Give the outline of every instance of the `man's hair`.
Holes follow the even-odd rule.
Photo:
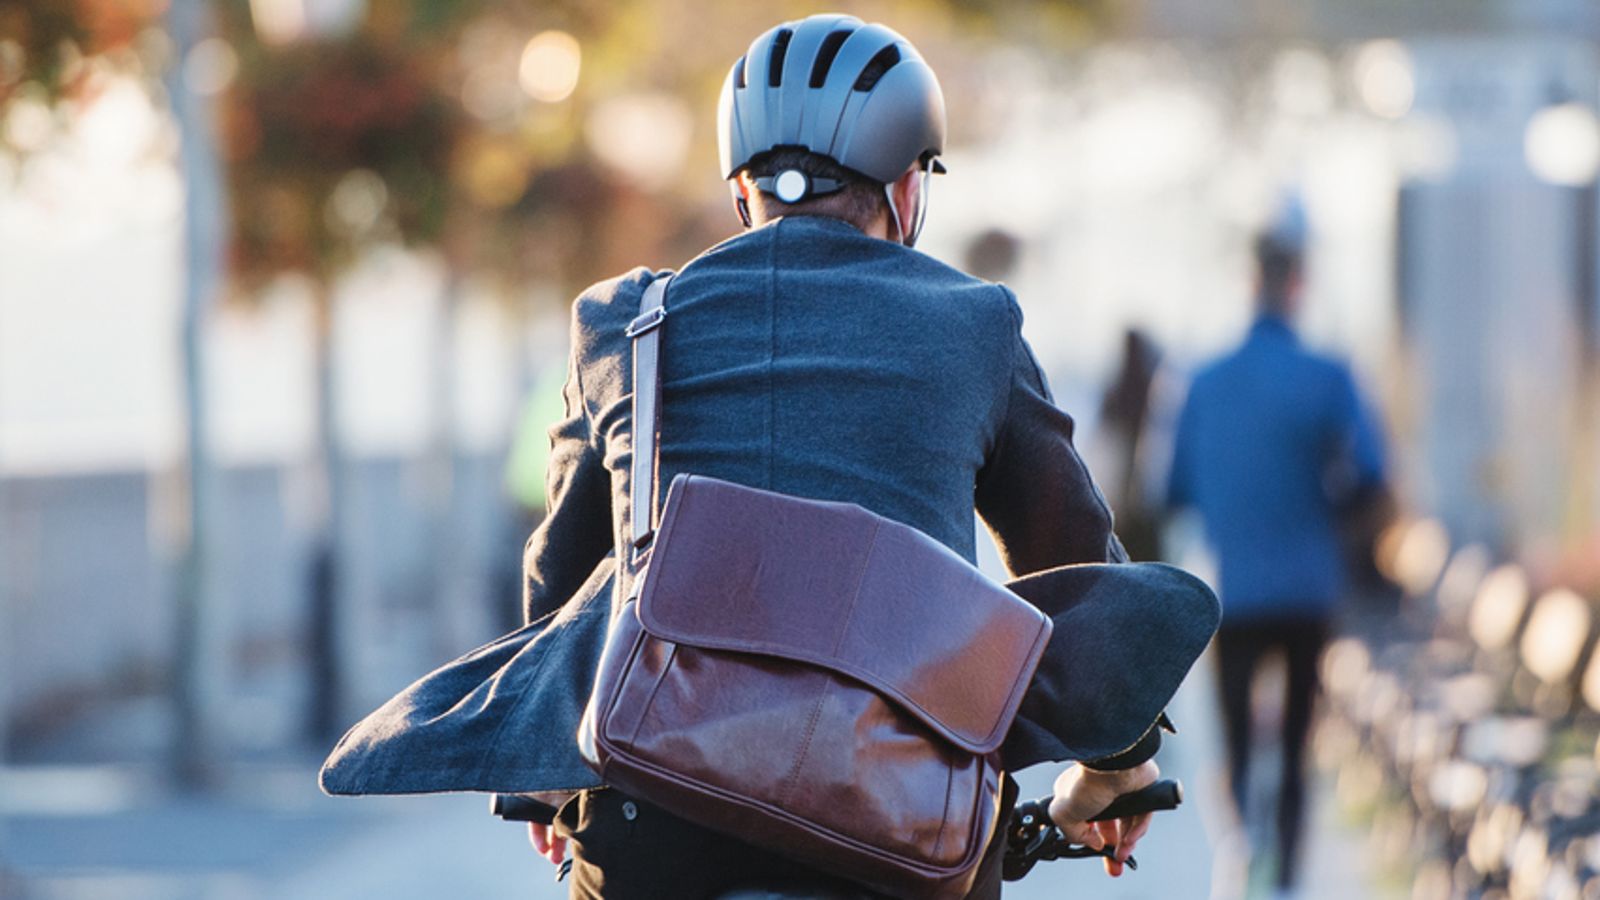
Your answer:
[[[839,191],[810,197],[793,204],[783,202],[776,197],[761,191],[752,191],[750,198],[752,213],[759,219],[770,219],[788,215],[814,215],[841,219],[865,231],[887,208],[884,186],[823,156],[801,149],[781,148],[756,156],[746,170],[751,177],[771,176],[788,169],[796,169],[811,178],[836,179],[845,185]]]
[[[1301,273],[1303,258],[1301,251],[1268,234],[1256,238],[1255,252],[1260,282],[1260,302],[1267,311],[1281,313],[1287,308],[1290,293]]]

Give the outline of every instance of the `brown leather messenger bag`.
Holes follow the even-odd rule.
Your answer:
[[[700,476],[678,475],[671,484],[657,522],[654,512],[660,429],[660,351],[668,276],[650,283],[629,332],[634,348],[632,535],[627,596],[613,620],[579,742],[605,782],[690,820],[896,896],[951,899],[966,894],[1000,814],[999,751],[1051,632],[1049,618],[927,535],[852,504],[808,500]]]

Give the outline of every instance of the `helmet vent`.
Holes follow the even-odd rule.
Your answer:
[[[734,72],[734,87],[740,89],[747,87],[747,57],[742,56],[735,65]]]
[[[788,48],[794,33],[790,30],[786,29],[777,33],[774,38],[769,65],[768,81],[769,87],[781,87],[781,78]]]
[[[897,46],[891,44],[880,51],[867,63],[853,86],[854,90],[863,92],[872,90],[885,73],[901,60],[901,53]]]
[[[824,39],[820,46],[810,74],[809,87],[813,89],[821,88],[824,84],[829,71],[842,45],[852,32],[844,30],[830,32]]]

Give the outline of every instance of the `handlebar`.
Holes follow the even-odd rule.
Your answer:
[[[1003,878],[1009,881],[1021,879],[1038,862],[1063,858],[1112,857],[1116,848],[1109,846],[1099,851],[1069,843],[1049,815],[1048,808],[1053,797],[1045,797],[1017,804],[1006,833],[1007,845],[1003,863]],[[1175,780],[1160,780],[1140,790],[1119,796],[1103,810],[1088,820],[1096,822],[1179,808],[1184,798],[1181,783]],[[550,821],[554,811],[552,807],[530,796],[511,794],[495,794],[491,800],[491,813],[507,821]],[[1131,857],[1125,862],[1129,869],[1137,869],[1137,862]]]
[[[1148,812],[1167,811],[1176,809],[1182,804],[1183,794],[1181,782],[1174,780],[1159,780],[1138,791],[1121,795],[1098,814],[1089,820],[1097,822],[1137,815]],[[1046,809],[1050,798],[1044,798]]]
[[[491,798],[491,813],[506,821],[527,822],[550,822],[555,812],[553,807],[530,796],[515,794],[494,794]]]

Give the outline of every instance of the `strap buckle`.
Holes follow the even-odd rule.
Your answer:
[[[667,315],[665,306],[658,306],[636,317],[628,326],[625,333],[628,338],[633,339],[649,332],[659,327],[664,321]]]

